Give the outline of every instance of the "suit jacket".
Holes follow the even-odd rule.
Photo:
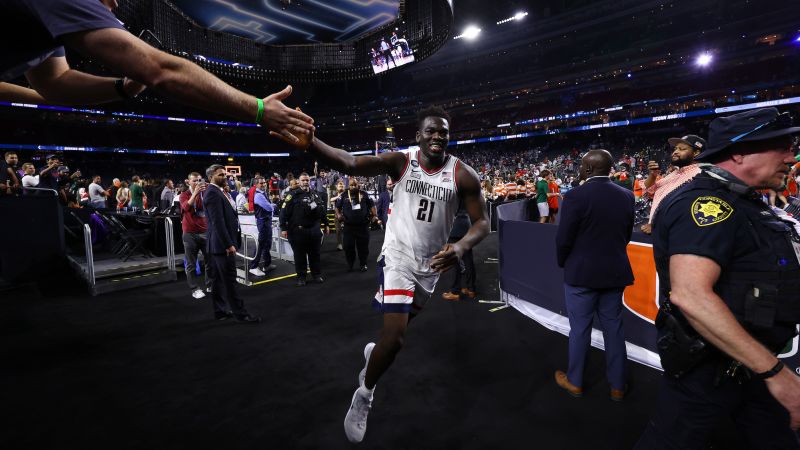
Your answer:
[[[208,249],[210,254],[224,254],[227,248],[231,246],[239,247],[239,242],[241,234],[237,212],[233,208],[222,190],[214,185],[209,185],[203,198],[203,203],[208,225],[207,236],[207,241]]]
[[[624,287],[633,283],[633,274],[626,250],[627,245],[631,238],[634,221],[634,196],[632,192],[615,184],[605,177],[591,178],[584,184],[569,191],[562,203],[560,213],[560,222],[556,238],[556,246],[558,265],[564,268],[564,280],[567,284],[597,289]]]

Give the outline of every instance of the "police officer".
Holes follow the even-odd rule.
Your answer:
[[[641,449],[704,449],[709,433],[723,416],[732,417],[750,448],[800,449],[796,431],[800,425],[800,379],[776,357],[795,336],[800,313],[800,226],[763,203],[753,189],[780,187],[789,170],[787,165],[794,161],[792,134],[800,133],[800,127],[792,127],[788,113],[781,114],[773,107],[716,119],[710,123],[708,146],[696,159],[707,163],[693,180],[664,199],[653,223],[653,247],[661,288],[661,308],[656,320],[659,352],[664,372],[657,408],[636,448]]]
[[[297,277],[297,286],[304,286],[306,282],[307,267],[310,265],[312,281],[321,284],[324,280],[321,274],[320,261],[320,251],[322,236],[320,225],[326,218],[327,211],[325,206],[318,194],[310,189],[310,182],[309,175],[303,172],[298,179],[299,188],[292,191],[285,197],[280,217],[281,231],[281,236],[288,239],[293,250]]]
[[[349,189],[336,202],[336,219],[343,223],[343,243],[349,272],[353,270],[357,251],[360,264],[360,270],[363,272],[367,270],[367,261],[369,249],[369,227],[370,221],[380,223],[374,202],[366,193],[360,189],[359,183],[356,178],[350,178]]]
[[[263,276],[277,267],[271,264],[271,255],[270,251],[272,244],[272,223],[274,206],[267,197],[267,183],[264,177],[260,176],[255,176],[254,183],[256,190],[254,196],[254,211],[258,233],[258,244],[255,256],[250,266],[250,273],[256,276]]]

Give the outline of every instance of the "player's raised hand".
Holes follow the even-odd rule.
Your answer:
[[[315,128],[312,126],[311,132],[303,132],[291,131],[287,137],[285,133],[270,131],[270,135],[271,135],[280,139],[299,149],[307,150],[314,136],[314,132]],[[301,109],[297,106],[296,111],[302,113]]]
[[[293,145],[298,146],[300,141],[299,136],[309,136],[314,130],[313,119],[299,110],[299,108],[293,110],[285,105],[282,101],[291,95],[292,91],[290,84],[286,88],[263,99],[264,105],[264,115],[261,124],[270,130],[270,134],[280,138]]]
[[[435,271],[441,273],[446,271],[458,264],[459,260],[463,254],[463,249],[456,243],[451,244],[449,243],[444,246],[442,250],[431,259],[431,268]]]

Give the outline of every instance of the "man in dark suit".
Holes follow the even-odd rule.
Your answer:
[[[240,231],[238,217],[230,196],[224,189],[227,181],[224,167],[215,163],[206,170],[206,174],[211,183],[205,193],[203,200],[208,225],[207,234],[208,253],[211,260],[210,267],[213,273],[212,280],[212,295],[215,319],[225,320],[234,316],[239,323],[260,323],[260,317],[250,315],[245,309],[243,301],[236,291],[236,249],[239,241]],[[230,306],[230,311],[226,307],[226,303]]]
[[[381,192],[379,183],[379,193],[378,200],[376,205],[378,217],[385,226],[388,220],[389,207],[392,201],[393,189],[393,182],[391,178],[385,175],[385,184],[384,188]]]
[[[557,371],[555,375],[557,384],[577,398],[582,395],[583,374],[586,357],[590,347],[591,329],[594,313],[597,313],[603,332],[607,366],[607,377],[611,387],[611,400],[621,401],[625,394],[625,379],[626,349],[621,317],[622,313],[622,294],[625,287],[633,283],[633,275],[626,249],[631,237],[634,219],[634,197],[632,192],[613,183],[608,176],[614,160],[607,150],[591,150],[583,157],[579,174],[584,183],[567,194],[563,202],[556,242],[558,265],[564,269],[565,302],[570,324],[569,343],[569,364],[567,372]]]

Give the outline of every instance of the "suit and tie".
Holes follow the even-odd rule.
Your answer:
[[[239,321],[249,317],[242,300],[236,292],[236,255],[227,255],[227,249],[231,247],[238,247],[241,233],[237,213],[234,209],[227,193],[214,184],[210,184],[203,198],[203,203],[208,223],[207,238],[208,253],[211,260],[210,267],[212,271],[212,295],[215,318],[220,319],[224,318],[230,314],[226,306],[226,302],[234,315]]]
[[[624,335],[622,324],[622,294],[626,286],[633,284],[633,275],[626,249],[631,238],[634,220],[634,197],[632,192],[612,183],[608,177],[590,177],[583,185],[571,190],[564,198],[561,210],[561,219],[556,238],[557,264],[564,269],[565,302],[570,324],[569,343],[569,366],[566,378],[575,386],[582,387],[585,361],[590,345],[592,319],[596,311],[603,331],[607,365],[607,378],[613,389],[624,391],[626,354]]]

